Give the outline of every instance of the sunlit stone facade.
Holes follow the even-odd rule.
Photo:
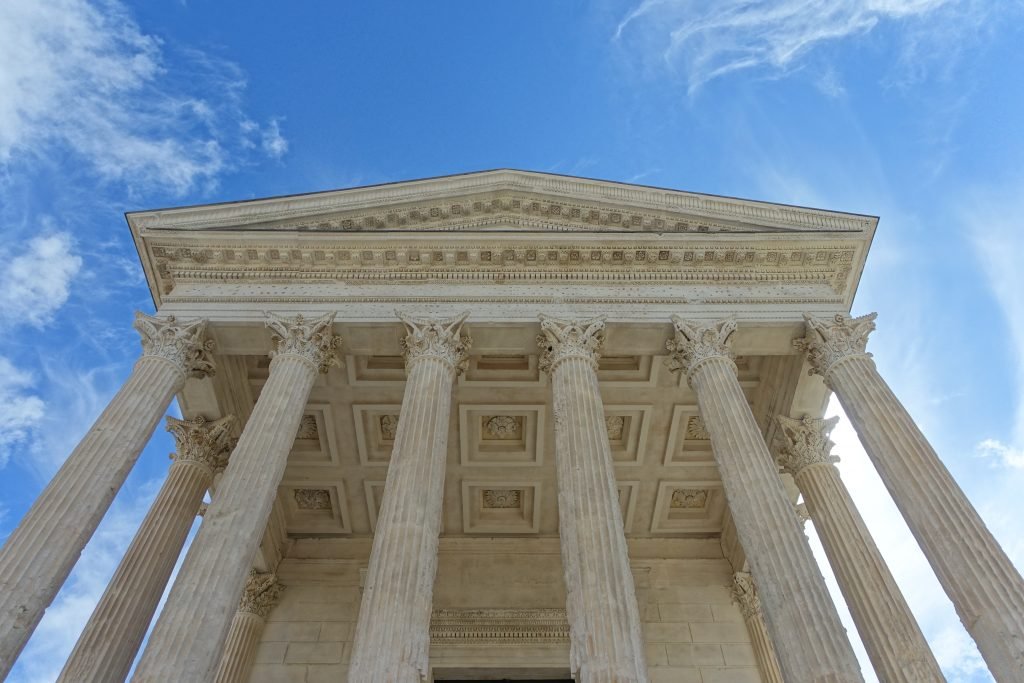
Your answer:
[[[864,351],[874,317],[850,318],[850,308],[877,222],[871,217],[537,173],[501,170],[307,195],[128,214],[158,313],[138,319],[144,350],[135,371],[0,552],[0,673],[10,668],[175,394],[187,421],[172,421],[180,451],[163,490],[67,666],[64,680],[118,681],[127,673],[204,488],[213,498],[133,674],[132,681],[413,683],[458,680],[576,680],[585,683],[859,682],[863,677],[793,506],[802,493],[878,675],[883,681],[942,681],[936,662],[832,463],[824,407],[834,390],[997,681],[1024,681],[1024,583]]]

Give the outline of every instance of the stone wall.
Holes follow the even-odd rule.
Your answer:
[[[449,616],[463,609],[474,616],[477,626],[464,632],[434,628],[445,637],[431,645],[431,663],[436,676],[455,679],[469,675],[568,677],[568,641],[549,610],[564,608],[564,591],[557,545],[546,545],[542,552],[515,553],[510,539],[494,544],[480,538],[476,552],[471,545],[440,553],[434,604]],[[730,596],[731,569],[725,560],[675,559],[632,561],[643,620],[651,683],[758,683],[760,679],[742,616]],[[279,578],[287,587],[267,620],[250,679],[251,683],[344,682],[360,598],[360,569],[366,566],[365,560],[285,559],[278,569]],[[517,631],[520,636],[495,639],[492,631]]]

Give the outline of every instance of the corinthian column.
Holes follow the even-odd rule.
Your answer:
[[[833,443],[828,437],[839,417],[823,420],[806,417],[800,420],[777,416],[786,444],[778,453],[777,460],[784,471],[792,475],[803,497],[837,580],[876,672],[882,680],[893,683],[919,683],[945,680],[912,614],[853,502],[834,464],[838,459],[830,454]]]
[[[158,619],[132,680],[151,682],[205,683],[213,677],[252,558],[264,531],[310,391],[317,375],[337,363],[336,349],[341,340],[331,333],[333,313],[309,321],[300,316],[290,319],[268,314],[267,326],[273,331],[270,373],[232,455],[232,461],[192,543],[166,603]]]
[[[58,680],[73,683],[125,680],[205,494],[212,482],[215,471],[225,466],[230,448],[230,426],[235,418],[228,416],[210,423],[200,418],[190,421],[167,417],[167,430],[175,436],[177,451],[167,477],[79,639]]]
[[[734,599],[739,605],[744,617],[763,682],[768,683],[784,683],[776,655],[763,618],[760,600],[752,575],[746,572],[736,572],[733,578],[732,594]]]
[[[880,376],[870,355],[865,350],[868,335],[874,328],[875,313],[857,318],[841,315],[828,320],[806,315],[806,337],[796,341],[797,348],[806,352],[812,368],[836,394],[881,477],[954,606],[967,631],[971,634],[996,681],[1024,681],[1024,581],[892,390]]]
[[[356,628],[348,680],[364,683],[417,683],[428,678],[429,627],[436,566],[453,383],[457,374],[464,369],[471,340],[460,332],[468,313],[442,321],[399,315],[408,330],[402,342],[408,376],[376,528]]]
[[[567,614],[570,626],[570,665],[579,683],[638,683],[648,681],[634,581],[631,573],[603,407],[596,372],[604,337],[603,317],[580,321],[568,321],[542,316],[538,344],[543,350],[540,367],[550,375],[553,390],[560,539],[567,591]]]
[[[159,318],[137,313],[134,326],[142,338],[143,353],[127,380],[29,510],[0,551],[0,679],[4,678],[71,570],[145,446],[162,414],[188,377],[201,377],[214,372],[209,355],[213,343],[204,339],[206,321],[177,322],[173,317]]]
[[[765,619],[774,643],[785,644],[777,654],[786,681],[809,681],[850,682],[863,680],[854,654],[808,544],[738,380],[730,343],[737,324],[730,318],[716,323],[688,322],[674,315],[675,339],[668,342],[670,370],[686,370],[689,383],[696,395],[701,415],[711,439],[712,449],[741,544],[745,550],[753,574],[758,578],[761,601],[765,609]]]
[[[265,619],[277,601],[284,586],[278,582],[276,575],[272,573],[261,573],[251,570],[246,582],[238,608],[233,618],[214,681],[214,683],[243,683],[247,680],[265,623]]]

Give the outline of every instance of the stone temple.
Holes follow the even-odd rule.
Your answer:
[[[158,312],[135,319],[143,350],[129,378],[0,550],[0,676],[9,670],[175,396],[186,419],[165,420],[178,445],[167,478],[64,669],[60,681],[124,681],[141,647],[132,681],[416,683],[430,681],[532,680],[628,683],[854,682],[864,679],[802,529],[806,517],[815,525],[880,681],[943,681],[935,659],[835,469],[824,408],[834,392],[997,682],[1024,681],[1024,582],[865,352],[875,316],[850,313],[877,221],[875,217],[523,171],[499,170],[321,193],[128,213],[128,220]],[[145,647],[143,638],[196,514],[204,517]]]

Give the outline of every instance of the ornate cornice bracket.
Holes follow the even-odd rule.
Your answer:
[[[733,601],[738,604],[745,619],[749,619],[761,613],[761,604],[752,575],[747,572],[736,572],[733,576],[733,581],[731,589]]]
[[[275,573],[259,573],[254,569],[249,572],[237,611],[251,613],[265,619],[278,600],[285,586],[279,583]]]
[[[542,351],[539,366],[542,371],[552,374],[561,362],[572,357],[582,358],[588,361],[596,371],[605,339],[605,315],[583,320],[565,320],[543,315],[539,315],[542,334],[538,335],[537,342]]]
[[[667,341],[666,346],[670,356],[666,359],[666,366],[673,372],[685,370],[688,380],[692,378],[697,369],[707,361],[716,358],[722,358],[734,364],[734,355],[731,348],[733,335],[738,327],[734,317],[729,317],[716,322],[706,323],[698,321],[688,321],[677,315],[673,315],[674,338]]]
[[[136,312],[133,327],[140,333],[143,350],[143,356],[159,358],[173,364],[187,377],[200,378],[215,375],[215,366],[211,356],[215,341],[205,338],[206,320],[178,321],[174,316],[158,317]]]
[[[438,359],[450,365],[457,374],[463,373],[468,363],[468,351],[472,345],[472,338],[466,334],[462,334],[462,326],[469,315],[469,310],[448,319],[438,319],[414,317],[397,310],[396,315],[406,327],[406,333],[400,340],[403,356],[405,360],[407,371],[418,361],[427,358]]]
[[[228,415],[219,419],[209,422],[202,417],[198,417],[192,420],[180,420],[170,416],[166,417],[166,430],[172,434],[176,443],[176,453],[171,456],[175,462],[195,462],[210,469],[211,473],[226,467],[228,458],[234,446],[235,440],[231,438],[231,429],[235,421],[234,415]]]
[[[296,356],[313,365],[321,373],[325,373],[332,367],[339,367],[341,364],[337,354],[342,342],[341,337],[331,333],[335,313],[330,313],[308,320],[300,314],[292,318],[283,317],[271,312],[266,312],[266,325],[272,332],[271,340],[274,348],[269,354],[271,358],[288,355]]]
[[[825,419],[817,419],[806,416],[800,419],[794,419],[779,414],[776,418],[785,442],[776,452],[776,460],[782,470],[794,476],[809,466],[835,463],[839,461],[838,457],[830,454],[834,444],[829,437],[839,420],[838,416]]]
[[[805,337],[793,341],[795,348],[806,356],[811,366],[809,374],[820,374],[828,383],[831,370],[841,362],[854,357],[872,357],[865,351],[869,334],[876,328],[875,321],[878,313],[870,313],[856,318],[843,314],[836,314],[832,319],[824,319],[805,312]]]

